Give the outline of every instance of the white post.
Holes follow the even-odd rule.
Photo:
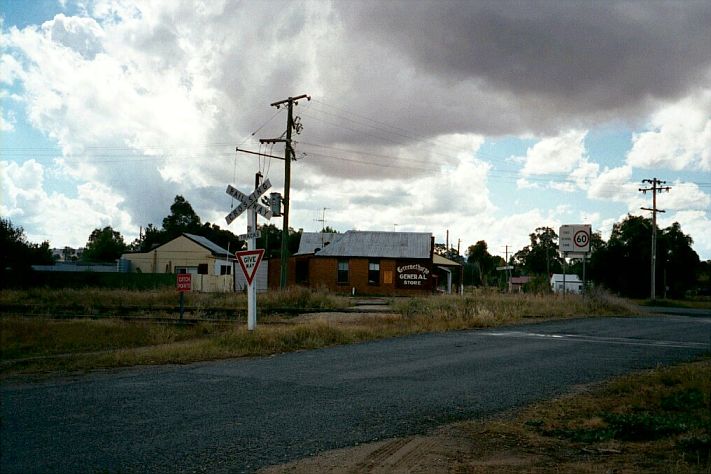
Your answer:
[[[255,330],[256,326],[256,277],[251,284],[248,284],[248,330],[251,331]],[[255,233],[257,229],[256,227],[257,215],[256,208],[248,209],[248,233]],[[251,237],[247,240],[248,250],[256,250],[256,237]]]

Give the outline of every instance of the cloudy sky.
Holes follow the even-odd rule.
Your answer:
[[[2,3],[0,78],[1,96],[0,214],[22,228],[31,242],[49,241],[53,247],[84,246],[92,229],[110,225],[131,242],[148,223],[160,226],[176,194],[184,195],[202,218],[239,234],[247,231],[244,215],[227,227],[224,218],[234,204],[224,190],[229,183],[248,193],[259,170],[281,191],[284,184],[282,161],[236,152],[234,147],[283,156],[283,145],[260,146],[258,138],[280,138],[286,127],[286,111],[269,105],[291,96],[310,94],[294,108],[304,130],[294,136],[297,160],[292,167],[291,227],[317,232],[324,222],[335,229],[426,231],[464,250],[481,239],[495,255],[522,248],[536,227],[588,223],[607,240],[612,224],[651,205],[651,194],[638,192],[643,179],[663,179],[672,190],[658,196],[661,227],[678,220],[703,260],[711,256],[711,1],[562,2],[340,1],[6,0]]]

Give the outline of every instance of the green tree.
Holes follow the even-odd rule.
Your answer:
[[[47,240],[40,244],[28,243],[22,227],[15,227],[10,220],[0,217],[0,285],[7,286],[14,280],[19,281],[31,271],[31,265],[49,265],[55,263]]]
[[[529,275],[548,275],[562,272],[562,260],[558,254],[557,234],[551,227],[540,227],[535,229],[534,233],[529,234],[530,240],[530,244],[514,254],[514,260],[519,266],[523,268],[525,273]]]
[[[474,285],[483,285],[487,286],[491,275],[495,268],[494,264],[496,259],[488,251],[488,246],[486,242],[481,240],[475,244],[468,247],[467,254],[467,262],[474,265],[473,270],[475,273]]]
[[[591,256],[591,277],[597,282],[616,292],[629,297],[643,298],[650,296],[652,219],[639,216],[628,215],[622,222],[614,224],[609,241]],[[698,273],[701,268],[698,255],[692,248],[693,240],[682,231],[678,222],[663,230],[657,229],[657,254],[655,284],[655,294],[664,295],[665,285],[669,287],[668,296],[681,297],[696,285]]]
[[[652,220],[640,216],[629,215],[621,222],[615,223],[606,246],[592,255],[591,262],[591,277],[597,282],[614,291],[626,296],[635,297],[643,297],[649,293],[651,271],[650,267]]]
[[[167,242],[166,233],[161,229],[156,228],[153,224],[149,223],[147,227],[143,229],[140,236],[132,242],[131,247],[130,245],[131,250],[141,252],[147,252],[154,248]]]
[[[220,228],[217,224],[211,224],[207,222],[195,233],[204,237],[218,245],[230,251],[231,255],[238,250],[242,250],[245,246],[245,242],[239,239],[237,235],[233,234],[231,231]]]
[[[93,230],[89,237],[86,247],[82,255],[82,260],[96,262],[112,262],[120,258],[121,254],[125,252],[128,248],[120,232],[115,231],[112,227],[108,226],[101,229],[97,228]]]
[[[177,195],[174,199],[173,203],[170,207],[170,214],[163,219],[162,225],[165,232],[166,242],[171,240],[179,236],[183,233],[191,233],[198,234],[202,226],[200,218],[195,212],[190,203],[182,195]]]
[[[693,240],[690,236],[683,233],[678,222],[674,222],[670,227],[664,229],[658,237],[657,252],[657,287],[662,289],[661,294],[674,298],[683,298],[686,292],[695,286],[698,274],[701,268],[699,256],[692,248]]]

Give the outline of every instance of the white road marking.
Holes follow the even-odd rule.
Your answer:
[[[642,346],[701,349],[711,349],[711,340],[707,342],[666,341],[662,340],[645,340],[629,338],[596,336],[572,334],[550,334],[519,331],[506,331],[502,332],[484,332],[472,333],[479,335],[499,337],[526,338],[540,338],[577,341],[591,343]]]

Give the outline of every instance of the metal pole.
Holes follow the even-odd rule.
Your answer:
[[[587,254],[583,254],[583,288],[582,290],[584,296],[586,293],[586,260]]]
[[[566,277],[567,267],[566,256],[564,252],[563,257],[563,294],[564,298],[567,290],[566,283]]]
[[[179,312],[180,316],[180,320],[183,320],[184,310],[184,292],[182,291],[180,291],[180,295],[179,302],[180,307]]]
[[[250,283],[248,283],[248,330],[253,332],[256,328],[256,278]],[[256,208],[248,209],[248,233],[252,234],[256,233],[257,229],[256,223],[257,221],[257,215]],[[256,250],[256,237],[250,237],[247,242],[248,244],[248,250]],[[261,173],[257,172],[255,176],[255,190],[257,189],[260,183]]]

